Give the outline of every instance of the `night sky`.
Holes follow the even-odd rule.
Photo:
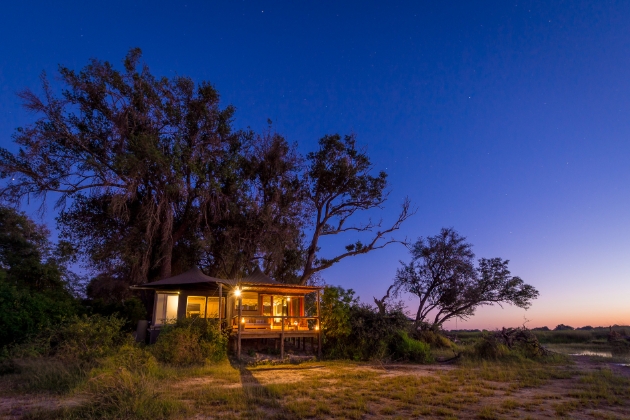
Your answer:
[[[185,75],[212,82],[222,95],[222,103],[237,107],[236,128],[264,129],[271,118],[274,128],[305,152],[313,149],[325,133],[355,133],[378,169],[389,173],[391,196],[384,211],[371,215],[392,222],[405,195],[419,208],[417,214],[402,227],[399,238],[435,235],[441,227],[453,227],[472,242],[477,256],[509,258],[511,270],[542,292],[530,310],[487,308],[457,328],[492,328],[521,325],[527,318],[529,327],[564,323],[572,326],[630,324],[630,11],[630,2],[469,2],[263,1],[223,2],[95,1],[33,2],[3,2],[0,19],[0,143],[14,151],[10,138],[15,129],[35,119],[21,108],[16,92],[28,87],[38,91],[41,71],[54,75],[59,63],[80,70],[92,56],[119,65],[130,47],[140,47],[154,75]],[[322,273],[327,283],[355,289],[365,303],[383,295],[401,261],[410,259],[404,246],[396,245],[345,261]],[[354,237],[323,242],[324,255],[331,255]],[[53,214],[40,219],[52,226]]]

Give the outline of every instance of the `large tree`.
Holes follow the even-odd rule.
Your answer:
[[[249,248],[250,229],[268,230],[280,212],[287,220],[300,211],[284,211],[300,202],[287,194],[275,191],[296,182],[296,164],[291,147],[281,137],[264,138],[245,132],[234,132],[231,127],[233,107],[220,108],[218,92],[207,82],[197,85],[187,77],[156,78],[140,62],[140,50],[134,49],[127,55],[122,73],[108,63],[94,60],[79,73],[61,66],[61,80],[65,87],[60,97],[55,95],[45,78],[43,99],[30,91],[21,92],[26,108],[41,116],[33,125],[18,130],[14,138],[21,150],[16,154],[0,149],[0,166],[3,176],[12,178],[1,195],[16,204],[26,196],[40,197],[55,193],[63,210],[58,219],[63,236],[75,242],[103,278],[118,278],[131,285],[166,276],[194,265],[210,250],[219,250],[237,236],[239,250]],[[265,226],[242,226],[253,218]],[[234,267],[224,269],[232,275]],[[213,262],[223,259],[214,255]],[[251,212],[265,216],[256,218]]]
[[[482,306],[496,304],[508,304],[527,309],[540,293],[532,286],[527,284],[520,278],[512,275],[508,269],[508,261],[500,258],[480,258],[476,265],[471,244],[467,243],[465,238],[451,228],[443,228],[438,235],[419,239],[410,249],[412,259],[410,263],[401,262],[402,266],[396,273],[393,292],[398,295],[403,292],[413,294],[419,298],[419,304],[416,314],[416,322],[419,327],[439,327],[446,321],[453,318],[466,319],[473,315],[476,309]]]
[[[270,129],[260,133],[232,129],[233,106],[220,107],[219,93],[207,81],[196,84],[188,77],[156,78],[142,62],[140,50],[132,49],[126,57],[122,72],[107,62],[93,60],[79,72],[60,66],[61,94],[57,94],[43,76],[43,96],[27,91],[20,93],[27,109],[39,116],[33,125],[18,129],[13,138],[20,148],[17,154],[0,148],[0,175],[7,180],[0,197],[16,206],[26,197],[44,198],[53,194],[60,211],[57,221],[63,237],[81,252],[96,276],[87,291],[94,295],[108,295],[123,299],[130,285],[175,275],[198,263],[211,275],[232,278],[247,274],[257,266],[280,281],[304,283],[316,273],[349,256],[363,254],[397,241],[388,236],[412,213],[406,200],[400,217],[389,228],[381,228],[381,223],[351,224],[347,221],[358,212],[381,207],[387,198],[385,173],[372,176],[372,164],[364,151],[357,149],[354,137],[324,136],[317,150],[303,158],[287,140]],[[341,253],[327,260],[318,256],[320,237],[348,232],[373,232],[367,243],[353,242]]]
[[[307,248],[300,283],[305,284],[312,275],[331,266],[345,258],[363,254],[400,241],[387,235],[398,230],[403,222],[415,213],[415,209],[411,209],[409,200],[405,199],[402,205],[402,209],[396,221],[386,228],[382,227],[382,222],[352,223],[352,219],[358,212],[382,207],[387,198],[387,174],[381,170],[376,177],[372,175],[373,166],[366,152],[357,148],[355,137],[351,134],[342,138],[338,135],[329,135],[319,139],[319,149],[307,155],[306,180],[306,194],[310,212],[310,240]],[[358,241],[347,245],[344,252],[328,258],[318,258],[319,240],[325,236],[342,234],[347,232],[367,232],[371,235],[365,243]]]

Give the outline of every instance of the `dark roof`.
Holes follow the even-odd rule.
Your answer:
[[[259,289],[257,286],[264,287],[273,287],[274,290],[280,288],[290,290],[304,289],[311,290],[321,289],[321,287],[311,286],[301,286],[281,283],[273,279],[266,275],[257,266],[252,274],[239,280],[229,280],[221,279],[205,275],[197,266],[176,276],[136,286],[130,286],[135,289],[157,289],[162,288],[166,289],[183,288],[192,288],[187,286],[196,284],[195,289],[201,286],[215,288],[218,283],[231,286],[246,285],[252,288],[252,290]]]
[[[150,287],[167,286],[202,283],[213,283],[234,284],[234,282],[229,280],[223,280],[205,275],[198,267],[195,267],[181,274],[168,278],[156,281],[139,286],[140,287]]]
[[[257,284],[274,285],[283,284],[269,277],[262,272],[257,266],[253,273],[246,277],[240,280],[239,283],[246,284]]]

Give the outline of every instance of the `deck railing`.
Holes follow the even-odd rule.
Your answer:
[[[241,331],[247,330],[278,331],[318,331],[320,327],[319,317],[315,316],[294,316],[250,315],[241,315],[240,320],[238,315],[234,315],[231,323],[233,328],[237,328]]]

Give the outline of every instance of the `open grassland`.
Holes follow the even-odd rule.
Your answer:
[[[311,362],[293,365],[247,367],[225,361],[197,368],[172,368],[160,366],[142,373],[133,373],[123,368],[93,373],[82,385],[59,395],[47,393],[27,392],[15,384],[25,375],[5,375],[1,377],[0,416],[7,418],[43,419],[126,418],[164,419],[169,418],[284,419],[307,418],[476,418],[480,419],[565,417],[570,418],[630,418],[630,378],[627,371],[611,369],[611,365],[592,358],[576,358],[576,363],[557,356],[543,363],[529,360],[486,362],[463,361],[457,365],[370,364],[346,362]]]

